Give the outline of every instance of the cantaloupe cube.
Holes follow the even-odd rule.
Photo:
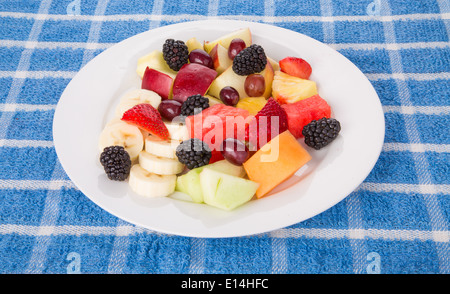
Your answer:
[[[270,191],[290,177],[311,159],[310,155],[289,131],[285,131],[266,144],[243,164],[249,179],[260,184],[259,188],[256,192],[256,197],[260,198],[267,195]]]

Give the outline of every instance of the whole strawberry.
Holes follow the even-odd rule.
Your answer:
[[[246,127],[245,138],[252,150],[259,149],[272,139],[288,129],[288,124],[287,115],[285,111],[276,100],[270,97],[264,107],[259,111]]]
[[[157,109],[148,103],[142,103],[135,106],[125,112],[122,117],[122,120],[131,124],[135,125],[140,128],[158,137],[162,140],[168,140],[170,137],[169,131],[164,123],[160,114]]]

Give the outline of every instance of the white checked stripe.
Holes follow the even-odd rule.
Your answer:
[[[0,188],[3,189],[29,190],[53,190],[70,189],[74,189],[79,190],[72,181],[68,180],[52,179],[54,180],[18,180],[0,179]]]
[[[419,194],[439,194],[450,195],[450,184],[413,184],[395,183],[397,184],[389,183],[378,183],[364,182],[354,191],[368,191],[378,193],[382,192],[385,193],[389,193],[393,192],[395,193],[399,193],[412,194],[410,193]]]
[[[46,18],[45,16],[49,10],[51,1],[42,1],[39,8],[39,14],[43,16],[42,18],[36,18],[31,28],[29,36],[28,41],[33,42],[37,41],[41,32],[44,23]],[[14,73],[13,80],[9,91],[5,101],[8,104],[14,104],[16,101],[20,93],[25,80],[16,73]],[[17,71],[20,72],[24,71],[25,72],[29,70],[31,57],[34,51],[34,48],[26,48],[26,49],[22,51],[21,56],[19,62],[17,66]],[[8,129],[10,125],[13,118],[14,112],[4,112],[0,118],[0,138],[5,138]]]
[[[288,272],[288,252],[285,238],[277,238],[278,230],[270,232],[271,241],[272,255],[272,263],[271,274],[284,274]]]
[[[258,22],[267,21],[273,23],[279,22],[286,23],[317,22],[352,21],[357,22],[361,21],[368,22],[389,22],[396,21],[444,19],[445,20],[450,19],[450,13],[446,12],[440,14],[426,13],[422,14],[386,15],[376,17],[367,15],[349,15],[322,17],[323,16],[273,16],[243,15],[226,15],[225,17],[229,19]],[[29,19],[41,19],[46,18],[50,20],[60,21],[63,20],[69,21],[71,20],[99,22],[110,21],[141,21],[152,20],[174,22],[203,20],[209,17],[203,15],[187,14],[172,15],[132,14],[98,15],[80,15],[50,14],[42,14],[14,12],[0,12],[0,17],[22,18]]]
[[[219,7],[219,0],[209,0],[208,7],[208,18],[212,19],[216,17],[218,15]]]
[[[53,111],[56,109],[56,105],[52,104],[17,104],[13,103],[15,104],[0,104],[0,111],[5,112],[9,112],[20,111],[25,112],[44,111]]]
[[[417,240],[426,241],[431,241],[444,244],[450,242],[450,231],[446,230],[440,231],[404,230],[378,229],[333,229],[311,228],[289,228],[285,229],[279,229],[271,232],[270,236],[277,239],[296,238],[308,238],[328,240],[331,239],[356,239],[361,240],[366,239],[396,241],[394,240],[405,241],[413,241]],[[145,232],[164,235],[141,227],[135,227],[131,225],[105,226],[79,226],[73,225],[51,226],[38,226],[26,225],[2,224],[0,227],[0,235],[12,234],[16,234],[28,236],[79,236],[83,235],[98,236],[132,236],[138,233]],[[253,236],[257,237],[264,237],[267,235],[261,234]],[[206,239],[198,239],[201,241]]]
[[[322,23],[324,39],[324,43],[329,44],[333,44],[335,41],[335,27],[332,12],[333,7],[332,2],[331,0],[320,0],[320,7],[321,11]],[[326,19],[330,19],[327,22]]]
[[[389,183],[377,183],[365,182],[355,189],[355,191],[386,192],[387,193],[391,192],[409,194],[413,193],[416,194],[428,194],[432,193],[450,195],[450,184],[419,184]],[[78,190],[75,184],[69,180],[56,179],[50,180],[18,180],[0,179],[0,189],[30,190],[51,189],[49,190],[72,189]]]
[[[383,43],[341,43],[327,44],[336,50],[343,50],[347,49],[360,50],[377,50],[381,49],[390,50],[394,50],[417,49],[424,49],[431,48],[429,49],[440,48],[446,48],[450,47],[450,44],[447,42],[413,42],[409,43],[399,43],[395,44]]]
[[[425,152],[448,153],[450,152],[450,144],[438,144],[416,143],[384,143],[382,151],[385,152],[400,152],[404,151],[413,152],[418,152],[422,153]],[[54,146],[53,141],[37,140],[28,140],[6,139],[0,139],[0,147],[27,148],[53,148]]]
[[[114,238],[114,242],[111,254],[110,254],[107,273],[112,274],[121,274],[126,267],[127,255],[128,250],[130,241],[128,237],[129,236],[134,234],[134,226],[130,226],[124,221],[118,218]]]
[[[22,47],[26,48],[47,49],[62,49],[66,48],[73,49],[106,49],[116,44],[114,43],[101,43],[97,42],[93,43],[79,42],[58,42],[36,41],[32,41],[10,40],[1,40],[0,47]]]
[[[61,197],[61,189],[49,189],[48,190],[44,206],[44,210],[41,219],[41,228],[52,228],[56,223],[59,212],[59,205]],[[39,236],[36,240],[28,266],[25,272],[28,273],[42,273],[46,258],[46,253],[51,240],[50,236]],[[101,22],[96,22],[91,24],[91,28],[89,34],[88,41],[97,42],[100,34]],[[61,178],[66,173],[57,159],[53,171],[51,178],[52,180]],[[99,14],[103,14],[106,9],[108,1],[102,1],[100,0],[97,5],[95,13]],[[94,55],[94,51],[90,49],[86,49],[83,56],[82,66],[86,64]]]
[[[91,24],[88,38],[87,43],[92,45],[93,46],[98,43],[100,36],[102,24],[103,20],[98,20],[100,21],[92,22]],[[103,19],[109,0],[99,0],[95,11],[95,15],[100,18]],[[94,56],[94,53],[97,48],[93,47],[95,48],[86,48],[86,49],[83,56],[82,65],[83,66],[89,62]]]
[[[368,79],[372,81],[383,80],[390,80],[390,79],[406,81],[407,80],[425,81],[434,80],[439,80],[443,79],[447,80],[450,79],[450,72],[440,72],[438,73],[394,73],[390,74],[382,73],[371,74],[367,73],[365,74]],[[396,51],[388,51],[391,52],[398,52]]]
[[[155,15],[161,15],[163,11],[165,1],[161,1],[155,1],[153,2],[152,13],[150,14]],[[150,20],[150,22],[149,29],[153,29],[159,27],[161,22],[161,19],[156,19],[158,20]]]
[[[359,194],[354,193],[345,198],[347,210],[349,232],[350,232],[349,236],[350,240],[349,240],[352,250],[353,266],[353,270],[355,274],[359,274],[363,273],[365,263],[365,259],[368,254],[364,238],[359,238],[351,232],[357,232],[363,228],[363,212],[361,206]]]
[[[414,114],[437,115],[446,115],[450,114],[450,106],[382,106],[384,113],[395,113],[408,114],[412,115]],[[54,111],[56,108],[56,104],[0,104],[0,111],[7,112],[21,111],[23,112],[46,111]]]
[[[271,247],[272,257],[271,274],[282,274],[286,273],[288,269],[286,240],[277,238],[271,238]],[[264,12],[265,16],[264,21],[271,24],[274,19],[275,11],[275,0],[264,0]]]
[[[0,47],[5,47],[7,48],[18,47],[44,49],[61,49],[65,48],[74,49],[100,49],[104,50],[112,47],[116,43],[98,43],[90,42],[92,43],[80,42],[58,42],[36,41],[6,40],[2,40]],[[409,43],[400,43],[396,44],[378,43],[326,43],[331,47],[337,50],[351,49],[356,50],[374,50],[378,49],[393,50],[408,49],[445,48],[450,47],[449,42],[413,42]],[[212,10],[215,5],[211,4]],[[264,22],[269,23],[269,20]]]
[[[415,80],[419,81],[440,80],[444,79],[446,80],[450,79],[450,72],[441,72],[437,73],[408,73],[404,74],[394,73],[390,74],[386,73],[381,73],[371,74],[367,73],[365,74],[368,79],[373,81],[382,80]],[[32,79],[53,78],[57,78],[70,79],[74,77],[77,73],[76,71],[35,71],[20,70],[16,71],[0,71],[0,78],[18,78],[23,79],[28,78]]]
[[[429,152],[444,153],[450,153],[450,145],[448,144],[433,144],[411,143],[385,143],[384,142],[382,151],[385,152],[391,152],[393,151],[398,152],[407,151],[417,153]]]
[[[383,106],[383,111],[386,113],[399,113],[412,115],[415,114],[436,115],[446,115],[450,114],[450,106]]]
[[[273,19],[274,19],[276,6],[275,5],[275,0],[265,0],[264,3],[264,14],[265,16],[264,21],[268,23],[271,23]]]
[[[40,228],[37,236],[35,240],[30,259],[29,259],[27,268],[25,269],[25,273],[32,274],[38,274],[43,272],[47,255],[47,249],[52,240],[51,236],[59,214],[59,206],[61,195],[61,189],[55,189],[55,187],[59,187],[56,182],[50,181],[49,185],[46,189],[47,191],[45,199],[44,207],[40,221]],[[54,180],[62,177],[65,172],[57,160],[53,171],[51,177]]]
[[[413,115],[413,114],[436,115],[446,115],[450,114],[450,106],[382,106],[384,113],[397,113]],[[0,111],[7,112],[21,111],[23,112],[46,111],[53,111],[56,109],[56,105],[52,104],[39,104],[35,105],[31,104],[0,104]]]
[[[428,194],[422,194],[425,204],[427,207],[431,227],[433,231],[441,231],[447,229],[449,224],[442,213],[435,192]],[[424,153],[412,153],[413,158],[418,179],[420,185],[432,184],[432,178],[430,172],[429,163]],[[411,143],[420,143],[420,137],[414,116],[403,116],[405,122],[407,135]],[[448,257],[449,251],[449,245],[443,246],[437,244],[436,249],[440,264],[440,273],[450,273],[450,265]],[[404,79],[397,79],[398,94],[402,105],[409,106],[411,105],[410,97],[411,95]],[[389,51],[389,56],[392,69],[392,72],[402,75],[404,74],[401,56],[398,51]],[[391,22],[384,22],[383,25],[386,42],[396,44],[396,38],[394,24]],[[384,15],[391,15],[391,10],[388,0],[381,0],[381,10]]]
[[[39,147],[46,148],[53,148],[54,146],[53,141],[37,140],[26,140],[6,139],[0,139],[0,147],[4,147],[25,148],[30,148],[28,147],[37,148],[41,148]]]
[[[27,79],[25,78],[33,79],[54,78],[71,79],[78,73],[75,71],[34,71],[22,70],[18,70],[16,71],[0,71],[0,78],[6,78]]]
[[[416,239],[424,241],[433,241],[437,243],[448,243],[450,238],[449,230],[437,231],[404,230],[400,230],[368,229],[305,229],[295,228],[293,229],[280,229],[273,233],[271,237],[280,238],[297,238],[301,237],[323,239],[346,239],[359,240],[372,239],[415,241]]]
[[[441,13],[444,14],[448,14],[450,11],[450,2],[447,0],[437,0],[438,5]],[[447,32],[447,36],[450,36],[450,22],[445,20],[449,20],[444,17],[443,18],[441,18],[445,21],[443,22],[446,28]]]
[[[204,265],[206,253],[207,248],[206,250],[207,244],[206,239],[200,238],[191,238],[190,246],[191,245],[190,251],[190,255],[189,274],[203,274],[204,272],[205,267]]]
[[[358,194],[353,194],[348,197],[345,200],[347,204],[347,208],[348,224],[350,229],[358,229],[362,227],[362,212]],[[364,265],[364,259],[367,254],[364,241],[357,239],[351,239],[349,240],[352,251],[352,257],[353,261],[352,264],[354,273],[362,273],[363,263]],[[322,23],[324,40],[325,43],[335,44],[335,25],[333,21],[323,21]],[[320,0],[321,14],[324,19],[327,18],[333,19],[333,5],[332,0]]]

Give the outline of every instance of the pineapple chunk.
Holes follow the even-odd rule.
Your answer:
[[[280,104],[293,103],[313,96],[318,94],[316,83],[313,81],[292,76],[285,73],[281,71],[275,71],[274,79],[272,85],[272,97],[277,100]]]
[[[256,115],[264,106],[267,102],[266,98],[264,97],[246,97],[240,99],[236,106],[238,108],[245,109],[249,111],[250,115]]]

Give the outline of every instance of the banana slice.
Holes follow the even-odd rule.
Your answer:
[[[138,104],[144,103],[148,103],[157,109],[161,101],[161,97],[155,92],[149,90],[143,89],[136,89],[127,92],[122,96],[118,105],[116,108],[115,115],[120,118],[122,117],[124,112]]]
[[[176,159],[166,158],[157,156],[152,154],[145,151],[139,152],[139,162],[140,166],[150,172],[160,175],[175,175],[181,173],[184,169],[184,165]]]
[[[129,178],[129,184],[131,188],[136,194],[147,197],[163,197],[167,196],[171,194],[175,191],[176,181],[176,175],[159,175],[149,172],[138,164],[136,164],[131,167]]]
[[[188,130],[186,125],[181,123],[175,122],[165,122],[165,124],[169,132],[171,139],[174,140],[182,141],[190,139],[189,131]]]
[[[177,159],[176,152],[176,150],[177,146],[182,142],[177,140],[172,140],[164,141],[160,140],[154,136],[146,136],[144,140],[144,147],[145,151],[156,156],[162,157],[166,158]]]
[[[144,142],[143,138],[142,133],[138,127],[134,126],[123,121],[117,120],[119,121],[113,121],[106,125],[102,131],[99,137],[98,146],[101,153],[105,147],[112,146],[116,145],[123,146],[130,156],[131,161],[135,161],[144,147]]]

